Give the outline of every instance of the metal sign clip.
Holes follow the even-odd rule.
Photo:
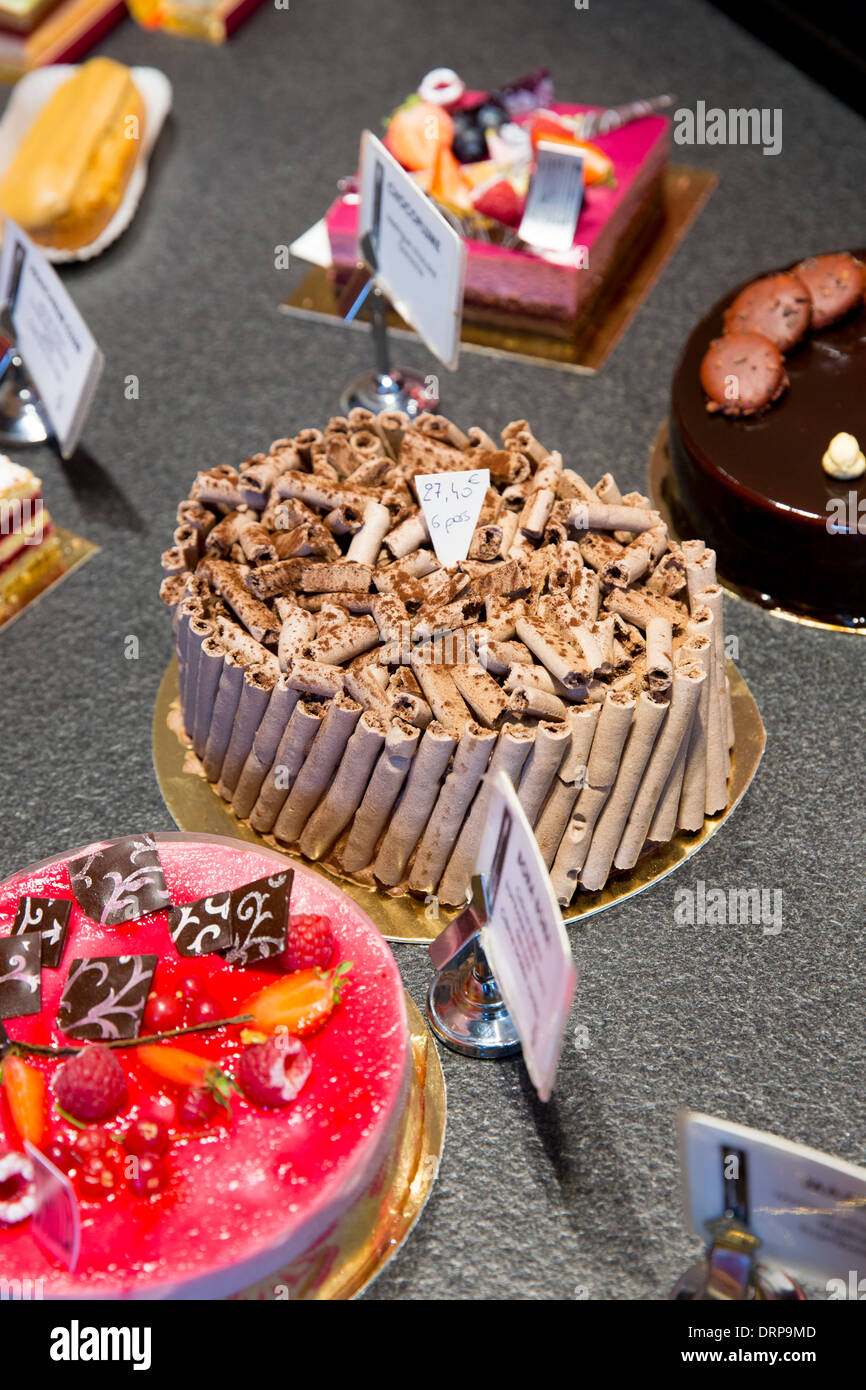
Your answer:
[[[17,447],[45,442],[53,432],[16,344],[14,313],[26,252],[22,243],[16,243],[5,303],[0,310],[0,348],[3,354],[0,360],[0,444]]]
[[[438,1038],[452,1050],[467,1056],[488,1059],[515,1055],[521,1051],[520,1039],[491,970],[479,938],[480,929],[488,919],[488,907],[484,878],[476,874],[472,881],[472,899],[464,910],[430,946],[430,957],[438,972],[428,991],[427,1010],[431,1028]]]
[[[362,407],[376,412],[401,410],[412,418],[422,412],[439,410],[438,393],[429,389],[430,379],[410,369],[391,366],[387,332],[386,301],[374,278],[378,265],[374,236],[368,231],[361,240],[361,249],[370,275],[344,316],[346,323],[353,320],[369,297],[368,309],[377,368],[348,384],[340,399],[340,407],[345,415],[354,407]]]

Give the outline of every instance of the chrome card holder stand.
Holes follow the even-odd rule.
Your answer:
[[[756,1256],[762,1242],[749,1230],[746,1154],[736,1152],[738,1176],[730,1178],[725,1170],[732,1155],[722,1152],[721,1157],[725,1210],[722,1216],[705,1224],[710,1243],[704,1256],[681,1277],[670,1294],[670,1300],[679,1301],[804,1301],[807,1297],[798,1284],[782,1271],[758,1264]]]
[[[352,408],[361,407],[377,413],[394,410],[404,411],[411,418],[425,411],[437,411],[439,407],[438,392],[428,389],[430,378],[410,369],[391,366],[386,321],[386,301],[374,278],[378,263],[373,237],[368,231],[362,239],[361,247],[366,263],[373,273],[345,315],[345,322],[352,322],[369,296],[369,315],[377,368],[352,381],[345,389],[340,398],[340,408],[344,415]]]
[[[10,343],[0,362],[0,445],[18,447],[43,443],[49,439],[51,432],[37,393],[15,346]]]
[[[26,252],[19,242],[16,246],[6,301],[0,312],[0,349],[4,350],[0,363],[0,445],[18,447],[43,443],[54,433],[15,342],[15,330],[13,314]]]
[[[479,932],[489,916],[483,876],[475,875],[472,882],[472,901],[429,946],[430,957],[438,972],[428,990],[427,1011],[432,1032],[450,1049],[467,1056],[489,1059],[511,1056],[521,1052],[520,1039],[491,971],[479,939]]]

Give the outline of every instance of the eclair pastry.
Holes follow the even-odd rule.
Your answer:
[[[125,65],[100,57],[89,60],[58,88],[34,120],[0,182],[0,208],[37,243],[60,249],[77,249],[90,243],[102,232],[118,209],[139,152],[145,117],[143,100]]]

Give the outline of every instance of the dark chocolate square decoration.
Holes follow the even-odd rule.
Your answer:
[[[281,873],[265,877],[234,890],[231,895],[232,929],[232,944],[225,957],[232,965],[243,967],[280,955],[286,950],[288,935],[288,916],[293,870],[289,869]]]
[[[232,918],[232,895],[229,889],[188,904],[178,905],[172,908],[168,914],[169,929],[173,943],[180,954],[186,956],[200,956],[225,950],[231,946],[233,941]]]
[[[42,941],[38,931],[22,936],[11,936],[0,939],[0,1019],[23,1017],[38,1013],[41,1009],[41,963]]]
[[[69,862],[68,867],[71,886],[77,902],[91,920],[109,926],[136,919],[170,907],[171,903],[155,841],[148,835],[126,837],[108,844],[105,848]]]
[[[42,940],[42,968],[57,968],[61,961],[72,908],[72,900],[25,896],[20,899],[12,930],[15,935],[40,932]]]
[[[70,967],[57,1015],[58,1026],[67,1036],[77,1039],[107,1041],[138,1037],[145,1005],[158,959],[156,955],[118,955],[74,959]]]

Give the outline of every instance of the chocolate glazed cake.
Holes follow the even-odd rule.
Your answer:
[[[861,293],[845,315],[824,328],[823,302],[809,279],[810,268],[843,258],[821,257],[797,267],[812,295],[812,324],[799,343],[784,352],[787,385],[757,413],[729,415],[725,406],[709,410],[700,374],[711,343],[738,326],[724,313],[745,288],[743,284],[718,301],[691,333],[674,376],[670,420],[670,448],[679,497],[673,509],[680,534],[700,534],[716,552],[723,577],[796,612],[850,625],[866,624],[866,475],[834,478],[821,465],[831,441],[842,432],[866,443],[866,314]]]

